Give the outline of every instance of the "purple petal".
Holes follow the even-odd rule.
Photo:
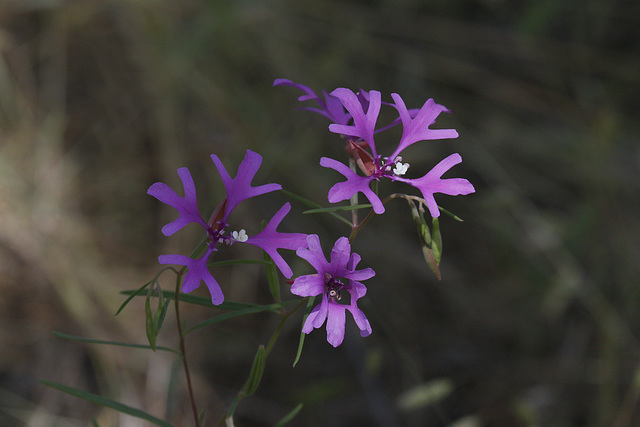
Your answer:
[[[304,101],[312,99],[318,99],[318,97],[312,89],[305,85],[301,84],[295,83],[288,79],[276,79],[273,84],[273,86],[278,86],[285,85],[294,87],[301,90],[307,94],[299,97],[298,100],[300,101]]]
[[[347,307],[347,310],[349,310],[353,316],[355,322],[361,332],[361,337],[366,337],[372,333],[372,329],[370,324],[366,316],[359,308],[353,305]]]
[[[337,347],[344,341],[346,319],[345,310],[346,312],[345,306],[329,302],[326,330],[327,328],[327,340],[332,346]]]
[[[347,268],[347,264],[349,260],[350,256],[351,248],[349,241],[347,237],[340,237],[335,243],[333,248],[331,252],[331,259],[330,264],[333,269],[337,269],[342,270],[346,273]],[[343,274],[336,274],[342,277],[344,277]]]
[[[297,256],[309,262],[316,271],[322,276],[323,276],[329,265],[324,255],[319,239],[317,235],[311,234],[313,235],[308,235],[306,240],[308,248],[299,248],[296,252]]]
[[[381,95],[379,91],[372,90],[368,92],[369,102],[366,115],[363,110],[363,104],[356,94],[348,88],[337,88],[330,94],[339,99],[353,118],[354,124],[350,126],[342,124],[331,124],[328,129],[332,132],[364,139],[368,144],[372,152],[374,158],[378,157],[375,145],[374,136],[376,123],[381,107]]]
[[[208,228],[206,223],[199,213],[197,203],[195,186],[189,170],[185,167],[177,169],[182,182],[185,196],[181,197],[172,189],[167,185],[160,182],[155,183],[149,187],[147,193],[160,201],[173,207],[178,210],[179,216],[177,219],[165,225],[162,229],[164,236],[170,236],[188,224],[194,222],[198,223],[204,227]]]
[[[414,119],[407,109],[403,100],[398,94],[394,93],[391,95],[395,102],[395,106],[399,113],[400,118],[403,124],[403,133],[399,145],[389,158],[393,160],[406,148],[416,142],[426,140],[454,138],[458,137],[457,131],[453,129],[429,129],[429,126],[434,123],[438,115],[444,111],[448,111],[444,106],[437,104],[431,99],[427,100],[423,106],[416,115]]]
[[[286,214],[290,211],[291,205],[287,201],[272,218],[267,225],[261,232],[254,236],[249,238],[245,243],[260,247],[269,254],[285,277],[290,278],[293,274],[291,268],[277,251],[279,249],[284,249],[295,250],[307,246],[307,235],[302,233],[281,233],[276,231],[276,229]]]
[[[324,100],[317,96],[314,91],[305,85],[301,84],[295,83],[288,79],[276,79],[273,84],[273,86],[281,86],[283,85],[295,87],[306,93],[297,99],[301,102],[311,100],[315,101],[321,108],[305,107],[300,108],[300,109],[312,111],[320,114],[326,117],[335,123],[344,124],[348,123],[351,118],[350,114],[346,113],[340,101],[336,98],[331,96],[323,91]]]
[[[228,173],[217,155],[212,154],[211,158],[216,166],[220,174],[224,184],[227,196],[227,202],[222,221],[226,222],[230,214],[239,203],[250,198],[273,191],[280,190],[281,186],[275,183],[262,185],[257,187],[252,187],[251,182],[260,166],[262,161],[262,156],[248,149],[246,154],[238,169],[236,177],[233,180]]]
[[[328,199],[329,203],[334,203],[349,199],[358,192],[362,192],[367,198],[372,205],[374,212],[378,214],[384,213],[385,208],[378,196],[370,189],[369,184],[374,178],[373,176],[363,177],[358,175],[345,165],[333,159],[322,157],[320,163],[321,166],[333,169],[340,173],[347,178],[347,181],[337,183],[329,190]]]
[[[323,295],[323,298],[320,304],[317,305],[309,314],[302,329],[302,332],[307,334],[311,332],[314,328],[318,328],[322,326],[327,316],[328,309],[329,303],[326,295]]]
[[[459,178],[441,179],[441,176],[452,167],[462,161],[461,155],[455,153],[440,161],[434,168],[421,178],[415,179],[407,179],[396,176],[395,180],[407,183],[419,189],[422,193],[432,217],[438,217],[440,213],[434,197],[434,193],[441,193],[454,196],[457,195],[464,195],[476,192],[473,186],[467,179]]]
[[[201,281],[204,281],[211,295],[212,303],[219,306],[224,300],[224,296],[218,283],[208,270],[207,265],[208,260],[214,248],[210,247],[207,251],[201,258],[195,259],[181,255],[163,255],[159,257],[160,264],[173,264],[187,266],[188,270],[184,278],[182,286],[182,291],[188,293],[199,287]]]
[[[320,294],[324,292],[324,277],[321,277],[317,274],[311,274],[313,275],[308,275],[297,277],[289,290],[294,294],[303,297],[311,296],[315,296]]]
[[[367,289],[365,285],[356,280],[351,279],[346,287],[346,289],[350,292],[351,296],[352,304],[355,304],[355,301],[362,297],[367,293]],[[370,269],[366,270],[374,271]]]

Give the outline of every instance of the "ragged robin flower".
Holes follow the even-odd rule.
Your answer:
[[[320,328],[326,320],[327,339],[330,344],[336,347],[342,343],[345,333],[346,311],[350,312],[363,337],[370,335],[372,331],[369,321],[365,315],[357,306],[357,300],[366,294],[366,288],[360,281],[373,277],[376,273],[370,268],[355,270],[361,258],[357,253],[351,253],[350,243],[346,237],[342,237],[336,241],[331,254],[331,261],[327,262],[317,235],[308,235],[307,240],[307,247],[301,248],[296,251],[297,255],[307,261],[316,269],[317,273],[298,277],[294,281],[291,287],[291,292],[296,295],[304,297],[321,295],[322,301],[309,314],[302,329],[304,333],[308,334],[315,328]]]
[[[252,187],[251,183],[261,164],[263,157],[252,151],[248,150],[239,167],[235,178],[231,178],[218,157],[213,153],[211,157],[223,181],[227,196],[214,211],[208,222],[203,219],[198,210],[195,186],[189,170],[185,167],[178,169],[178,174],[182,182],[185,196],[181,197],[165,183],[157,182],[150,186],[147,193],[160,201],[173,207],[178,211],[179,217],[162,228],[163,235],[169,236],[191,223],[198,223],[206,231],[206,249],[204,254],[196,259],[181,255],[161,255],[158,260],[162,264],[174,264],[188,267],[182,286],[182,291],[188,293],[199,287],[200,283],[204,281],[209,290],[214,306],[223,303],[224,296],[218,283],[209,271],[208,262],[211,255],[216,251],[219,244],[245,243],[259,247],[269,254],[284,276],[288,278],[292,276],[291,268],[278,252],[278,248],[293,250],[306,246],[306,234],[298,233],[279,233],[276,229],[290,209],[290,203],[285,203],[272,218],[264,229],[254,236],[248,236],[245,228],[227,233],[229,216],[238,204],[250,198],[281,189],[279,184],[268,184]]]

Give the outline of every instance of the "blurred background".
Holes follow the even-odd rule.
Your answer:
[[[145,194],[152,182],[162,181],[181,191],[176,169],[187,165],[194,176],[204,217],[224,198],[224,191],[209,154],[217,153],[233,175],[248,148],[265,158],[255,183],[279,182],[287,189],[326,206],[327,188],[342,176],[317,164],[322,155],[344,160],[343,143],[328,131],[326,118],[296,109],[300,92],[290,87],[271,87],[274,78],[288,78],[319,91],[343,87],[381,90],[386,101],[397,91],[413,109],[431,97],[452,111],[439,117],[435,127],[458,129],[459,139],[416,144],[405,152],[410,177],[419,177],[447,155],[458,151],[465,160],[447,175],[469,178],[478,192],[464,197],[438,196],[439,204],[465,220],[461,223],[442,216],[444,247],[441,282],[427,269],[407,204],[396,199],[360,233],[352,246],[377,273],[360,304],[372,323],[373,335],[361,340],[350,318],[344,344],[335,350],[326,341],[324,328],[308,335],[300,363],[293,369],[301,318],[298,314],[287,324],[269,360],[260,390],[237,407],[236,426],[271,426],[301,402],[305,405],[291,426],[640,426],[640,173],[640,3],[632,1],[377,0],[173,1],[165,0],[3,0],[0,9],[0,424],[40,426],[139,426],[145,423],[42,386],[39,379],[54,380],[134,406],[181,426],[192,425],[180,364],[168,353],[85,344],[55,337],[52,331],[113,341],[145,343],[143,300],[135,300],[116,318],[122,290],[138,288],[156,274],[158,254],[188,253],[201,236],[191,227],[167,239],[159,231],[176,213]],[[219,418],[244,382],[257,346],[266,343],[278,319],[273,315],[256,315],[201,329],[187,338],[199,408],[207,412],[207,426]],[[218,267],[214,272],[229,300],[270,303],[263,270],[258,266]],[[305,208],[297,202],[279,230],[320,234],[326,252],[349,228],[329,216],[300,214]],[[249,230],[270,217],[288,198],[278,193],[249,201],[234,214],[234,223]],[[176,348],[175,317],[171,308],[158,343]],[[191,326],[220,312],[188,306],[183,319]],[[310,265],[287,254],[296,275],[311,273]],[[260,251],[233,247],[225,256],[261,257]],[[379,152],[393,150],[398,134],[378,139]],[[414,190],[388,185],[381,192]]]

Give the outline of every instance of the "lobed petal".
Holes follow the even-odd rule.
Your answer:
[[[381,107],[381,92],[372,90],[367,93],[368,99],[367,114],[364,113],[362,100],[351,90],[346,88],[337,88],[329,94],[340,100],[347,111],[352,115],[354,125],[336,124],[329,125],[329,130],[332,132],[364,139],[371,149],[374,159],[378,157],[375,145],[374,136],[376,123]]]
[[[217,155],[212,154],[211,157],[219,172],[224,184],[227,196],[227,203],[225,207],[225,211],[222,217],[222,222],[226,222],[230,214],[237,205],[243,201],[250,198],[270,192],[278,190],[282,188],[279,184],[272,183],[254,187],[251,186],[251,181],[255,176],[262,162],[262,156],[248,149],[246,154],[239,167],[235,178],[232,179],[225,168]]]
[[[452,129],[429,129],[429,126],[434,123],[438,115],[444,111],[449,111],[443,106],[435,103],[433,99],[428,99],[420,110],[412,117],[412,113],[407,109],[403,100],[397,93],[390,94],[395,102],[394,106],[398,110],[400,119],[403,125],[403,133],[401,139],[397,148],[389,158],[394,159],[406,148],[416,142],[426,140],[457,138],[458,134],[456,130]]]
[[[159,257],[160,264],[173,264],[186,266],[188,270],[184,278],[182,286],[182,291],[188,293],[198,288],[201,282],[204,281],[210,293],[213,305],[220,305],[224,300],[224,296],[218,283],[208,270],[207,266],[208,260],[214,248],[210,247],[207,251],[201,258],[195,259],[181,255],[163,255]]]
[[[309,262],[319,275],[323,276],[329,265],[324,255],[319,239],[317,235],[311,234],[313,235],[308,235],[306,240],[308,248],[299,248],[296,252],[297,256]]]
[[[355,322],[359,329],[362,337],[366,337],[372,333],[372,329],[370,323],[365,315],[359,308],[354,305],[346,307],[351,313],[353,317]]]
[[[349,199],[358,192],[362,192],[367,198],[372,205],[374,212],[378,214],[384,213],[385,209],[383,204],[380,199],[369,186],[370,182],[375,178],[372,176],[363,177],[358,175],[347,166],[333,159],[322,157],[320,163],[321,166],[333,169],[340,173],[347,178],[347,181],[337,183],[329,190],[328,199],[329,203],[334,203]]]
[[[346,124],[351,120],[351,115],[346,112],[345,111],[340,100],[330,95],[323,91],[324,100],[319,97],[314,91],[305,85],[301,84],[295,83],[288,79],[276,79],[273,84],[273,86],[280,86],[284,85],[294,87],[303,91],[306,94],[301,96],[297,99],[302,102],[312,100],[316,102],[320,108],[307,107],[303,107],[299,109],[312,111],[322,115],[330,119],[333,123]]]
[[[170,236],[190,223],[195,222],[201,225],[206,229],[209,227],[199,213],[197,203],[195,186],[189,170],[185,167],[177,169],[178,174],[182,182],[185,196],[181,197],[172,189],[167,185],[161,182],[156,182],[149,187],[147,193],[160,201],[173,207],[178,211],[179,217],[175,220],[163,226],[162,231],[165,236]]]
[[[454,196],[457,195],[464,195],[476,192],[473,186],[467,179],[459,178],[441,179],[441,176],[452,167],[462,161],[461,155],[455,153],[440,161],[434,168],[421,178],[415,179],[408,179],[396,177],[395,180],[407,183],[419,189],[423,195],[423,197],[429,209],[431,216],[435,218],[440,215],[439,209],[434,197],[434,193],[441,193]]]
[[[259,247],[269,254],[269,255],[285,277],[290,278],[293,274],[290,267],[278,252],[278,249],[283,249],[296,250],[307,246],[307,235],[302,233],[282,233],[275,231],[282,220],[290,210],[291,206],[287,201],[272,218],[264,229],[256,235],[248,238],[245,243]]]

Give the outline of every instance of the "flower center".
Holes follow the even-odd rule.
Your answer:
[[[325,272],[325,291],[327,295],[330,299],[334,301],[338,301],[342,299],[341,291],[345,285],[339,280],[333,277],[329,274]]]

